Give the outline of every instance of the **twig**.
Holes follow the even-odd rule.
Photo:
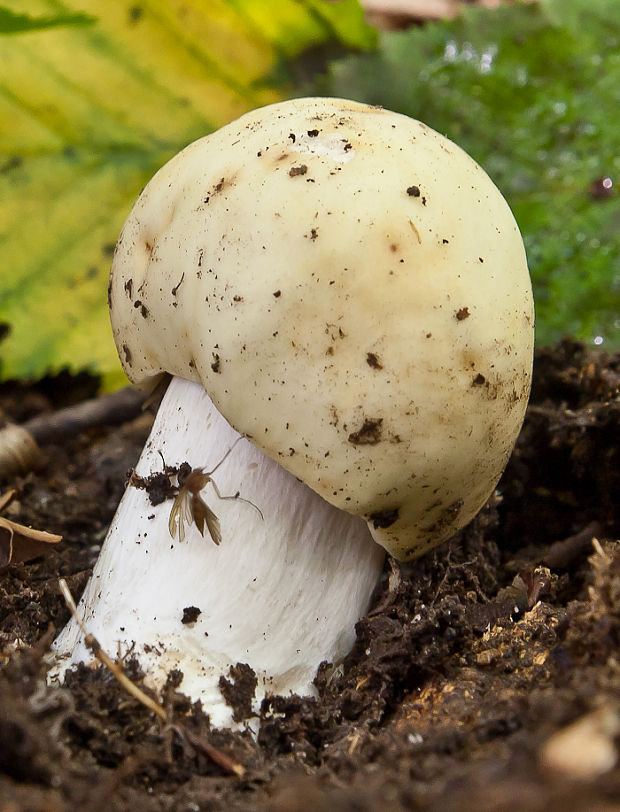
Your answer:
[[[122,423],[138,415],[148,394],[128,386],[116,392],[111,393],[50,413],[37,416],[20,425],[8,425],[0,431],[0,477],[6,477],[19,473],[25,473],[38,467],[41,459],[39,445],[55,441],[98,425]]]
[[[112,674],[127,692],[148,709],[157,715],[165,725],[174,731],[196,751],[202,753],[229,774],[233,774],[241,777],[246,773],[242,765],[234,761],[203,739],[197,736],[180,724],[173,724],[166,711],[162,705],[139,688],[125,673],[119,664],[104,651],[94,635],[88,633],[77,611],[77,607],[65,579],[61,578],[59,582],[59,587],[66,604],[84,636],[84,642],[96,659],[100,661]]]
[[[145,693],[129,679],[122,669],[102,648],[94,636],[87,631],[77,612],[77,607],[65,580],[62,577],[59,581],[59,586],[64,599],[76,622],[84,635],[84,643],[92,652],[95,657],[108,669],[124,688],[130,694],[142,704],[157,715],[164,723],[170,723],[165,709],[161,705]]]
[[[50,544],[56,544],[63,540],[61,536],[32,528],[18,523],[0,515],[0,574],[4,573],[8,565],[12,563],[23,563],[46,553]],[[0,514],[11,502],[18,492],[14,489],[10,489],[0,496]]]
[[[548,549],[543,558],[543,563],[548,567],[552,569],[567,569],[573,562],[573,561],[590,550],[594,538],[602,532],[602,525],[597,521],[593,521],[576,534],[562,540],[554,542]]]
[[[40,415],[27,421],[22,425],[38,443],[42,444],[62,438],[97,425],[122,423],[138,415],[148,394],[132,387],[126,387],[115,392],[106,394],[57,411],[53,413]]]
[[[241,778],[245,773],[245,768],[240,764],[233,761],[222,752],[211,745],[203,738],[197,736],[186,728],[180,725],[170,725],[171,729],[178,733],[194,750],[202,753],[209,759],[220,767],[229,774],[234,774]]]

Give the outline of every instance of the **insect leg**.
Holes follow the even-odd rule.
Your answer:
[[[259,507],[251,501],[240,496],[238,492],[233,495],[227,495],[225,496],[221,494],[214,480],[210,477],[210,481],[216,494],[219,499],[224,500],[239,500],[244,502],[250,505],[255,508],[258,512],[262,520],[264,520],[263,514]]]

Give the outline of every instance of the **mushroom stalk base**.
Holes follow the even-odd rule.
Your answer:
[[[171,382],[135,472],[142,477],[163,469],[162,456],[169,467],[185,463],[212,473],[221,498],[209,481],[200,495],[220,520],[222,543],[216,547],[206,527],[204,538],[194,522],[186,523],[184,541],[172,537],[168,526],[172,504],[171,500],[153,507],[145,490],[128,485],[78,609],[86,628],[110,654],[131,655],[138,659],[150,688],[161,689],[172,668],[184,674],[179,689],[193,700],[200,699],[214,726],[227,726],[233,723],[233,714],[219,690],[220,676],[228,677],[231,665],[248,663],[258,678],[253,704],[254,710],[266,693],[311,695],[317,667],[323,660],[338,662],[354,643],[354,624],[366,611],[384,560],[384,550],[374,543],[364,521],[334,508],[232,429],[199,385],[175,378]],[[54,643],[57,661],[52,673],[58,676],[75,662],[93,662],[76,622],[70,621]]]

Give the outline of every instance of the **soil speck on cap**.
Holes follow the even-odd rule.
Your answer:
[[[396,507],[394,508],[381,510],[369,515],[369,519],[375,528],[388,528],[398,520],[400,508]]]
[[[365,418],[364,422],[358,431],[349,434],[348,441],[354,445],[377,445],[381,440],[383,418]]]
[[[457,321],[461,321],[468,318],[470,315],[468,307],[462,307],[455,313],[455,317]]]
[[[421,192],[419,187],[415,185],[411,185],[413,186],[408,187],[406,191],[409,196],[416,197],[420,197]]]
[[[366,357],[366,361],[369,366],[374,369],[379,370],[383,369],[383,365],[375,353],[369,352]]]
[[[149,311],[147,307],[140,301],[142,300],[136,300],[134,303],[134,308],[136,309],[140,309],[140,312],[143,318],[147,318]]]
[[[423,532],[431,535],[435,534],[438,535],[445,527],[453,521],[461,510],[463,503],[463,499],[457,499],[444,508],[442,510],[437,519],[429,526],[422,528]]]
[[[288,173],[290,177],[302,176],[307,173],[307,165],[302,165],[291,168]]]

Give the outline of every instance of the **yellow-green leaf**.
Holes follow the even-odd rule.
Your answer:
[[[142,186],[160,165],[186,144],[251,109],[290,94],[290,87],[274,87],[267,79],[282,74],[280,65],[311,47],[334,41],[360,48],[371,46],[374,32],[365,25],[357,0],[270,0],[149,0],[129,2],[102,0],[4,0],[5,19],[21,19],[23,33],[0,37],[0,337],[0,377],[38,376],[64,368],[92,370],[113,377],[119,369],[107,319],[106,290],[111,252],[122,223]],[[55,21],[55,27],[37,30],[36,21]]]
[[[12,11],[5,7],[0,7],[0,35],[21,33],[26,31],[30,31],[67,25],[78,25],[87,24],[94,21],[89,15],[80,14],[63,14],[50,16],[36,17],[32,17],[27,14]]]

